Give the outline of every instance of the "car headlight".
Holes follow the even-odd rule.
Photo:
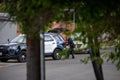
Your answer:
[[[16,45],[12,46],[10,46],[9,49],[17,49],[19,47]]]

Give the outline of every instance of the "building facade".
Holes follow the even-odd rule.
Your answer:
[[[9,38],[9,40],[11,40],[18,35],[16,33],[17,31],[17,27],[16,23],[12,22],[9,20],[8,19],[8,14],[6,13],[0,13],[0,44],[5,43],[7,43]]]

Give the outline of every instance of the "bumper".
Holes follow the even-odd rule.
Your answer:
[[[6,50],[2,51],[4,50],[0,50],[0,59],[7,58],[7,59],[12,58],[17,58],[16,51],[14,50],[8,50],[10,51]]]

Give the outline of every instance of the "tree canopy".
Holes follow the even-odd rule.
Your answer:
[[[29,40],[31,45],[27,47],[30,51],[29,54],[30,57],[28,61],[29,63],[31,59],[32,60],[35,62],[32,66],[36,63],[37,63],[39,57],[37,57],[37,60],[35,59],[37,55],[33,55],[32,52],[35,53],[35,51],[38,55],[40,51],[39,51],[40,47],[41,46],[37,45],[33,49],[32,45],[37,44],[39,44],[39,38],[38,40],[40,30],[46,25],[50,22],[54,20],[60,21],[60,20],[64,21],[68,20],[69,21],[71,17],[71,13],[64,11],[67,9],[74,9],[75,11],[75,21],[77,25],[76,26],[76,32],[82,32],[82,35],[85,35],[89,40],[89,46],[93,48],[93,51],[94,55],[99,57],[99,50],[100,44],[99,46],[99,41],[97,40],[100,35],[105,32],[108,32],[115,35],[114,37],[119,37],[120,31],[119,27],[120,25],[120,4],[119,6],[120,0],[108,0],[110,1],[102,0],[80,0],[81,1],[73,0],[75,1],[71,0],[25,0],[27,1],[21,0],[1,0],[0,3],[0,11],[8,12],[11,16],[16,16],[15,20],[21,24],[22,31],[27,34]],[[37,41],[38,43],[35,42]],[[36,52],[37,50],[38,52]],[[34,78],[32,79],[34,80]]]

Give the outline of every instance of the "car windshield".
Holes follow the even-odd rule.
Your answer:
[[[14,43],[26,43],[26,39],[25,36],[21,35],[15,38],[10,42]]]

